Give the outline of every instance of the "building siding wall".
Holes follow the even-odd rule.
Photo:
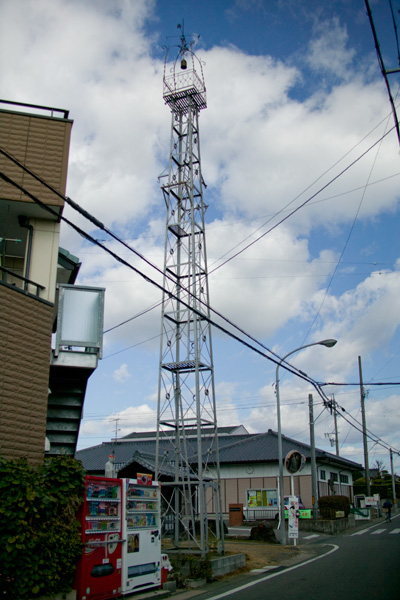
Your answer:
[[[38,300],[0,283],[0,309],[1,313],[0,326],[0,455],[7,459],[26,457],[31,464],[37,465],[43,461],[46,424],[49,372],[53,306]]]
[[[72,121],[42,117],[6,111],[0,111],[0,146],[7,149],[10,154],[61,193],[65,195],[69,148]],[[0,155],[0,170],[46,204],[62,208],[64,201],[3,155]],[[26,202],[34,202],[28,196],[10,184],[0,180],[0,198]]]
[[[221,465],[221,492],[222,512],[227,514],[229,511],[229,504],[243,503],[246,508],[246,491],[249,489],[273,489],[278,487],[278,464],[277,463],[261,464],[250,463],[246,465],[242,464]],[[306,508],[312,508],[312,483],[310,466],[306,465],[301,473],[294,475],[293,480],[294,494],[300,496]],[[348,484],[336,484],[335,489],[335,493],[345,495],[352,499],[352,483]],[[328,485],[320,480],[318,482],[318,496],[329,495]],[[291,476],[284,475],[284,495],[291,495]],[[339,473],[339,470],[325,465],[325,469],[329,469]],[[341,472],[347,473],[351,482],[351,473],[343,470]],[[260,476],[261,472],[268,475]],[[251,466],[251,476],[248,470]]]

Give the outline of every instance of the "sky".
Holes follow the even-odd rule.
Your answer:
[[[296,352],[288,361],[318,382],[335,384],[322,389],[339,404],[338,435],[340,456],[363,463],[359,359],[366,393],[365,403],[370,467],[378,460],[390,470],[388,446],[400,451],[400,330],[400,248],[398,243],[400,162],[399,147],[385,83],[380,70],[364,1],[348,0],[185,0],[2,0],[0,7],[0,98],[66,109],[73,121],[67,190],[69,196],[161,269],[165,234],[165,207],[158,177],[168,166],[171,116],[162,96],[165,50],[179,44],[180,23],[203,64],[208,107],[200,113],[201,158],[205,189],[207,248],[211,306],[281,357],[300,347],[328,338],[338,339],[334,348],[316,346]],[[86,448],[135,431],[155,431],[161,318],[160,307],[161,291],[62,224],[60,244],[83,262],[77,283],[105,288],[104,355],[88,384],[78,448]],[[274,363],[215,329],[213,335],[217,416],[219,426],[243,424],[252,434],[277,428]],[[280,369],[282,433],[309,444],[308,396],[313,393],[316,446],[333,453],[334,419],[310,384]],[[398,67],[396,37],[388,0],[369,0],[386,69]],[[159,283],[160,275],[66,206],[65,215]],[[397,94],[400,74],[390,78],[393,96]],[[399,17],[400,1],[392,0],[395,18]],[[400,456],[394,455],[394,467],[400,473]]]

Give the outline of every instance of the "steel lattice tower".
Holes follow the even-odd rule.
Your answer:
[[[174,546],[207,554],[209,547],[208,512],[215,514],[215,532],[218,550],[223,553],[223,528],[220,497],[220,480],[210,315],[205,230],[205,213],[207,208],[203,200],[204,183],[201,170],[199,127],[199,112],[206,107],[206,93],[202,65],[193,51],[193,42],[188,46],[182,31],[181,44],[171,68],[166,51],[163,85],[163,97],[172,112],[169,168],[160,178],[167,212],[166,221],[161,341],[160,352],[157,428],[157,474],[169,471],[173,479],[164,498],[165,518],[173,532]]]

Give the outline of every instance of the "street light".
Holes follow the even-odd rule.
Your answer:
[[[279,392],[279,384],[278,371],[281,364],[285,361],[287,357],[303,349],[316,345],[322,345],[328,347],[333,347],[338,341],[334,339],[328,339],[302,346],[290,352],[283,357],[277,365],[276,370],[276,390],[277,412],[278,436],[278,450],[279,472],[279,498],[280,508],[279,512],[280,516],[281,544],[286,545],[285,512],[284,495],[283,466],[282,432],[281,429],[280,401]]]

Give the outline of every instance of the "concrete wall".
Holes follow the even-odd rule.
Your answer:
[[[45,290],[41,291],[40,297],[54,303],[56,290],[59,242],[59,234],[60,226],[59,222],[41,219],[30,219],[30,223],[33,227],[33,237],[31,261],[31,265],[29,279],[45,287]]]

